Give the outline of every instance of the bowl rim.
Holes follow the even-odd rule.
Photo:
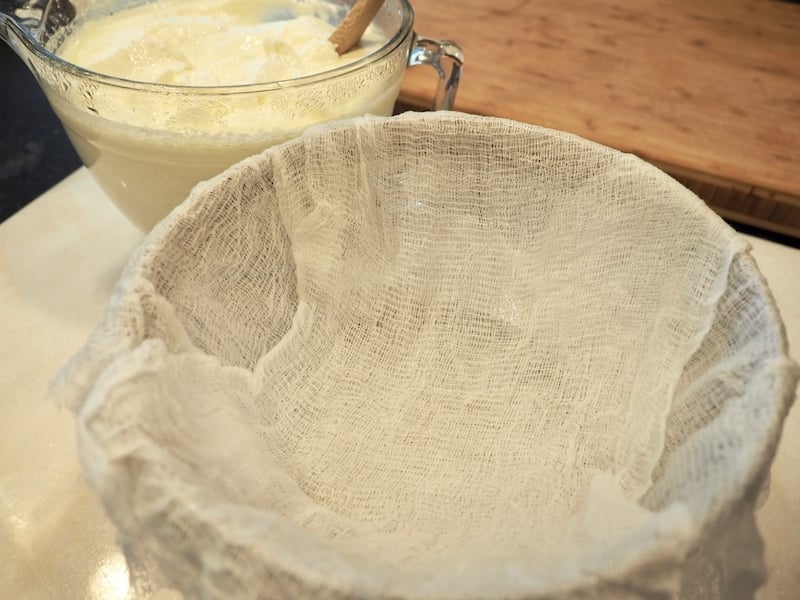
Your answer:
[[[336,79],[365,69],[389,56],[404,44],[414,33],[413,29],[415,14],[409,0],[390,0],[396,2],[401,13],[400,26],[378,49],[359,59],[335,68],[296,78],[244,84],[232,84],[205,86],[166,84],[142,81],[100,73],[77,65],[62,58],[39,41],[33,33],[12,19],[8,19],[8,29],[16,34],[9,37],[8,42],[15,51],[26,59],[29,68],[38,74],[33,60],[37,59],[57,73],[90,81],[92,83],[135,91],[177,95],[230,95],[262,92],[309,86]]]

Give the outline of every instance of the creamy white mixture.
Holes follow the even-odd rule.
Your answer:
[[[248,84],[286,80],[322,72],[359,59],[378,48],[387,38],[374,27],[370,27],[362,38],[360,46],[340,57],[328,39],[345,13],[336,6],[321,1],[287,3],[286,0],[160,0],[93,19],[80,25],[58,48],[58,55],[72,63],[100,73],[133,80],[178,85],[206,86]]]
[[[386,42],[387,33],[372,25],[358,47],[339,58],[328,38],[345,14],[343,7],[320,0],[159,0],[83,22],[55,50],[63,58],[87,69],[124,79],[182,86],[212,86],[278,82],[284,83],[223,93],[189,87],[157,89],[97,83],[88,78],[77,90],[57,87],[45,90],[80,156],[110,198],[135,223],[146,231],[188,195],[195,183],[213,176],[240,160],[300,134],[310,126],[327,121],[367,114],[391,114],[406,64],[404,47],[350,74],[323,79],[308,85],[286,85],[286,80],[327,71],[371,54]]]

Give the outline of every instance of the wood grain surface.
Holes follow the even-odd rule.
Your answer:
[[[732,212],[742,211],[741,198],[762,199],[774,209],[760,211],[768,224],[779,219],[785,232],[800,234],[800,4],[767,0],[594,0],[412,0],[416,14],[415,29],[421,35],[455,40],[465,51],[465,66],[455,108],[467,112],[507,117],[575,133],[613,147],[639,155],[675,175],[696,191],[712,189],[716,204],[728,202],[725,191],[732,192]],[[419,108],[429,105],[434,83],[426,68],[410,68],[404,80],[398,105]]]

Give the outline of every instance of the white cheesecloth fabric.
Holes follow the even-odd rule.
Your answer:
[[[133,570],[179,589],[189,598],[749,598],[762,577],[761,550],[751,516],[795,391],[797,374],[774,303],[744,241],[686,189],[641,160],[571,135],[495,118],[440,112],[352,120],[329,125],[244,161],[203,185],[153,231],[131,260],[100,325],[54,385],[59,398],[77,411],[80,447],[89,482],[106,505]]]

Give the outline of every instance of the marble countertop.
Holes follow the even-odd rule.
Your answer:
[[[48,401],[47,386],[62,365],[80,348],[97,320],[132,249],[143,239],[143,234],[126,221],[105,197],[83,167],[0,225],[0,380],[3,392],[0,412],[0,588],[7,597],[34,600],[80,598],[95,600],[136,600],[129,587],[124,559],[114,540],[114,532],[99,503],[84,482],[76,448],[73,416]],[[772,473],[771,495],[758,514],[758,522],[765,539],[765,551],[770,580],[758,595],[758,600],[790,600],[800,588],[800,544],[795,525],[800,522],[800,479],[795,476],[800,457],[800,411],[795,407],[789,416]],[[753,253],[769,283],[785,322],[791,348],[800,348],[800,250],[752,237]],[[152,597],[158,600],[176,597],[175,591],[160,590]]]

